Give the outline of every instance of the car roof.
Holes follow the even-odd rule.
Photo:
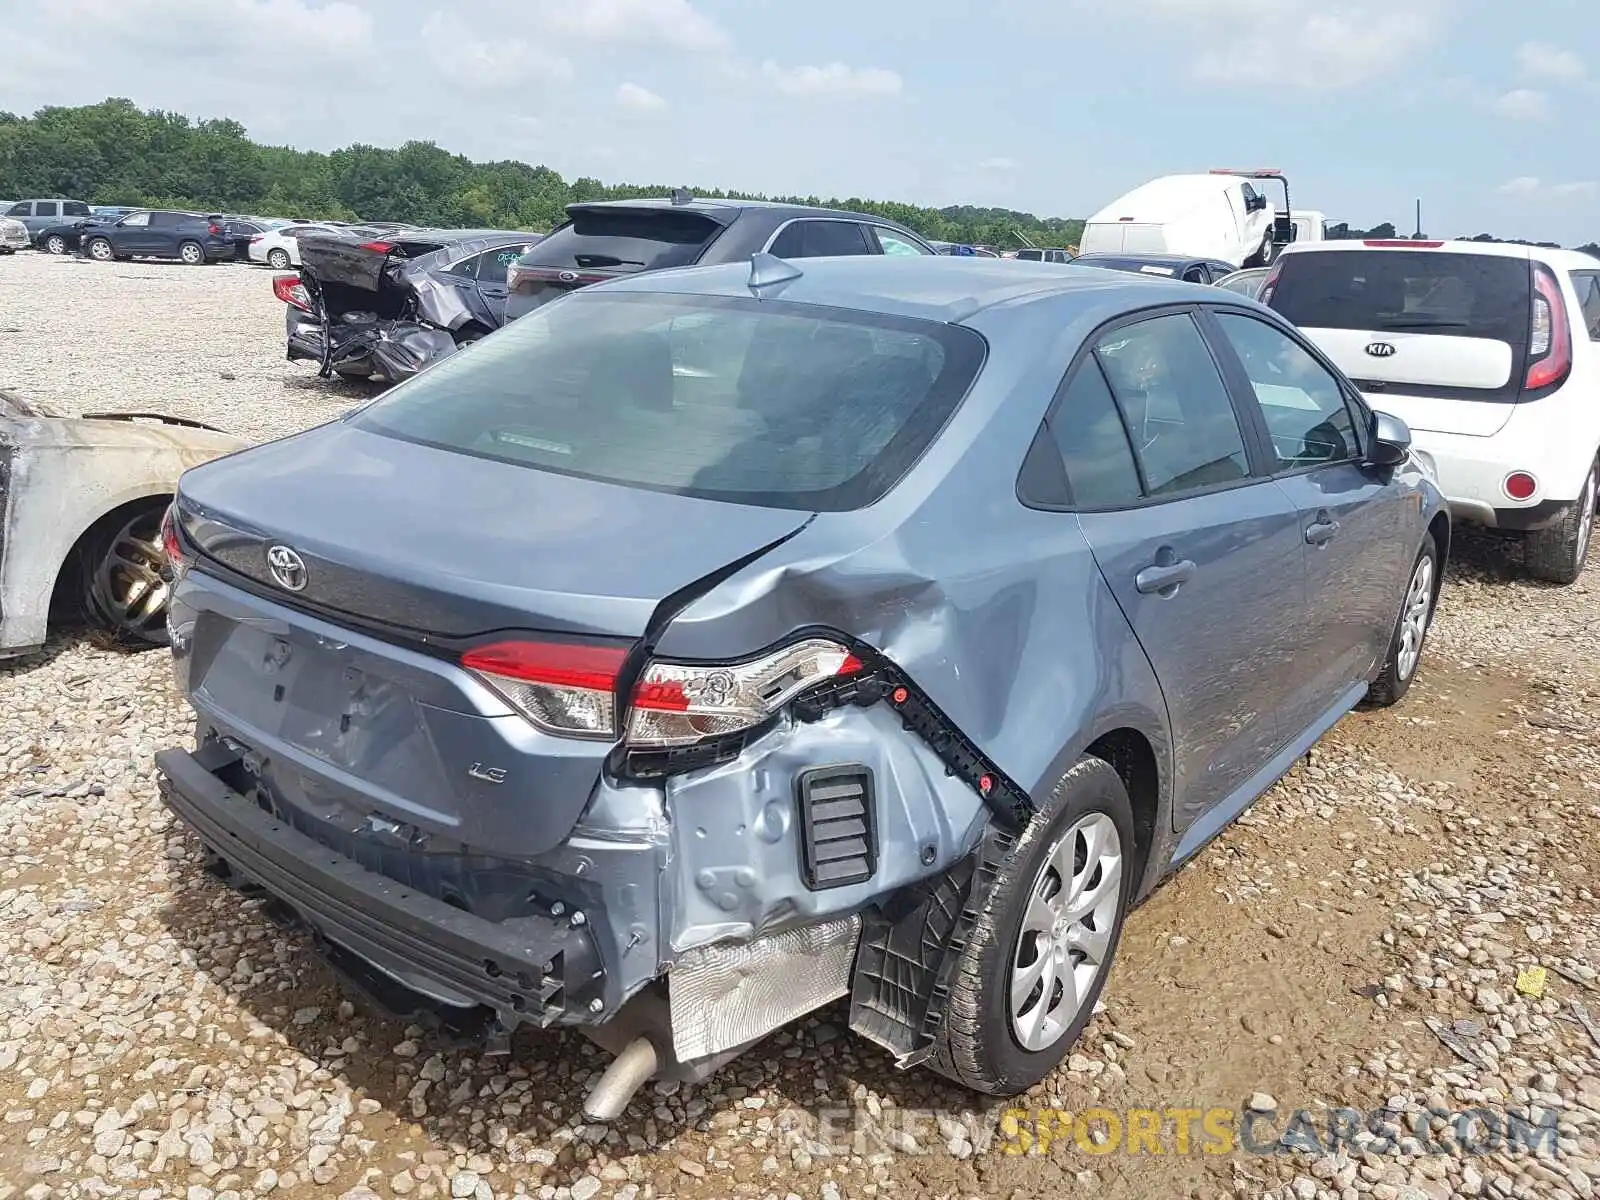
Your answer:
[[[1595,259],[1581,251],[1508,243],[1463,240],[1423,241],[1397,238],[1381,240],[1340,240],[1288,245],[1281,251],[1282,256],[1335,251],[1380,253],[1402,251],[1451,253],[1536,260],[1562,269],[1595,270]]]
[[[780,201],[713,198],[697,198],[675,205],[670,197],[647,197],[635,199],[581,202],[568,205],[566,212],[636,208],[669,209],[697,213],[726,223],[745,210],[756,210],[789,216],[822,215],[887,225],[896,228],[907,228],[900,223],[888,218],[860,212]]]
[[[1087,264],[1102,263],[1117,263],[1135,265],[1149,265],[1180,269],[1195,265],[1221,263],[1216,259],[1166,254],[1120,254],[1105,252],[1090,252],[1076,257],[1073,261]]]
[[[802,274],[767,294],[783,301],[836,307],[958,324],[981,311],[998,305],[1079,294],[1101,305],[1125,291],[1130,304],[1193,303],[1197,287],[1170,279],[1107,271],[1062,272],[1059,265],[1009,260],[919,256],[856,256],[796,259],[789,263]],[[708,267],[690,267],[640,273],[606,282],[603,291],[660,292],[714,296],[749,297],[750,262],[738,262]]]
[[[1115,199],[1087,219],[1089,224],[1114,221],[1125,215],[1148,221],[1181,214],[1201,198],[1222,193],[1249,180],[1237,175],[1215,175],[1207,173],[1168,175],[1149,181]]]

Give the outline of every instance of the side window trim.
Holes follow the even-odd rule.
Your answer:
[[[1253,320],[1282,334],[1326,370],[1337,385],[1356,436],[1358,456],[1365,457],[1368,433],[1363,412],[1364,404],[1353,408],[1343,375],[1325,356],[1295,331],[1230,304],[1205,306],[1200,324],[1222,371],[1237,411],[1242,401],[1251,430],[1252,459],[1259,449],[1265,478],[1289,478],[1336,465],[1359,465],[1360,458],[1343,460],[1338,463],[1311,463],[1273,470],[1279,462],[1261,405],[1243,362],[1216,317],[1221,313]]]
[[[1015,488],[1018,500],[1026,507],[1040,510],[1089,513],[1131,511],[1262,484],[1271,480],[1268,466],[1272,460],[1262,448],[1255,422],[1261,418],[1254,411],[1254,393],[1250,392],[1250,406],[1242,412],[1239,397],[1213,345],[1208,327],[1209,307],[1189,304],[1159,306],[1117,315],[1088,333],[1062,377],[1019,468]],[[1240,428],[1250,472],[1241,479],[1166,495],[1150,496],[1142,462],[1137,451],[1132,456],[1143,494],[1139,502],[1110,508],[1077,505],[1073,499],[1064,461],[1056,468],[1065,482],[1065,502],[1060,505],[1026,497],[1025,478],[1034,475],[1029,462],[1038,441],[1045,441],[1051,454],[1060,460],[1060,453],[1048,428],[1061,408],[1070,386],[1087,358],[1105,377],[1094,348],[1098,342],[1120,329],[1162,317],[1189,314],[1213,359]],[[1133,444],[1123,406],[1106,380],[1131,451]]]

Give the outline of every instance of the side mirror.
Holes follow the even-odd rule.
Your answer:
[[[1376,412],[1373,416],[1370,432],[1370,446],[1368,461],[1370,465],[1382,467],[1398,466],[1407,459],[1412,442],[1412,434],[1405,422],[1399,418],[1383,412]]]

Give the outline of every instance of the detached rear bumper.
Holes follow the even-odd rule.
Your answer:
[[[355,955],[417,995],[452,1008],[491,1008],[506,1029],[525,1022],[541,1026],[597,1023],[607,1015],[588,1006],[603,995],[603,970],[595,944],[585,928],[552,917],[530,916],[494,923],[418,892],[332,852],[282,822],[231,787],[216,773],[238,760],[221,742],[211,742],[194,753],[173,749],[156,755],[162,800],[238,873],[288,905],[319,937]]]

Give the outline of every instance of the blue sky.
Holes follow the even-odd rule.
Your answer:
[[[1425,231],[1438,237],[1486,232],[1574,243],[1600,239],[1600,10],[1579,0],[990,0],[985,5],[934,0],[454,0],[52,0],[11,11],[0,107],[18,112],[123,94],[143,106],[239,118],[257,138],[312,148],[424,138],[476,158],[516,158],[610,181],[670,181],[778,192],[1013,206],[1045,215],[1083,216],[1152,176],[1215,167],[1280,166],[1291,178],[1295,203],[1362,226],[1390,219],[1409,233],[1415,199],[1422,198]]]

